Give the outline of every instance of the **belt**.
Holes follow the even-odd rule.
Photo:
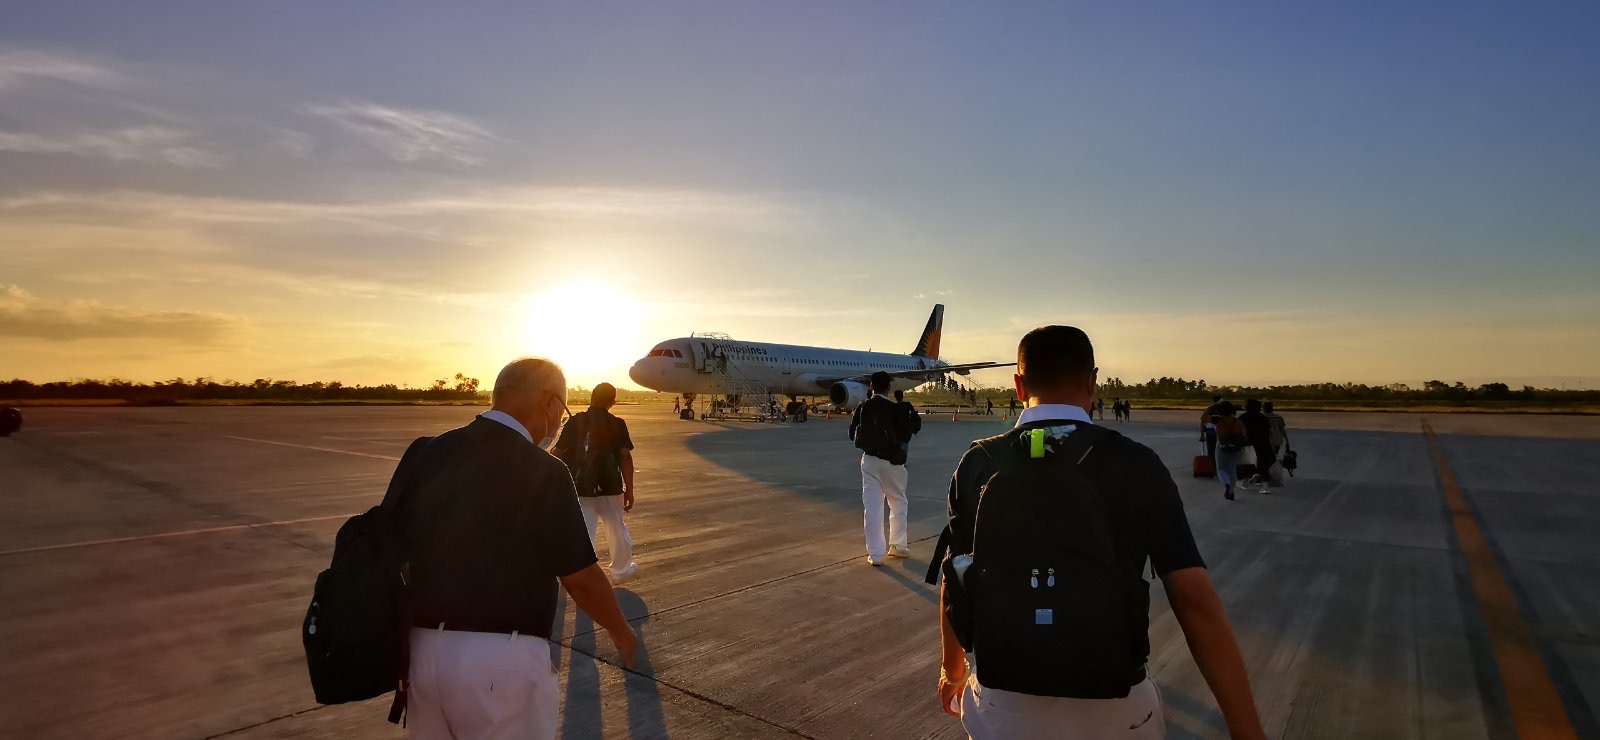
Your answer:
[[[550,639],[548,634],[540,634],[540,630],[507,627],[466,622],[450,622],[443,621],[432,624],[414,624],[414,628],[421,629],[458,632],[468,632],[510,635],[514,639],[518,636],[535,637],[546,640]]]

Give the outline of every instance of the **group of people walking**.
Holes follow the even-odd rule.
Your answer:
[[[1224,498],[1236,501],[1235,485],[1256,485],[1262,494],[1270,493],[1272,487],[1285,485],[1285,471],[1293,468],[1293,453],[1289,445],[1286,423],[1274,410],[1273,404],[1252,398],[1246,400],[1244,413],[1239,414],[1236,406],[1219,396],[1214,396],[1211,404],[1202,413],[1200,419],[1200,439],[1206,449],[1206,455],[1213,460],[1217,478],[1224,488]]]
[[[948,518],[927,577],[939,586],[940,704],[975,740],[1075,737],[1163,738],[1161,697],[1148,673],[1149,581],[1157,576],[1234,738],[1263,737],[1240,651],[1188,524],[1174,480],[1154,451],[1091,420],[1097,371],[1089,338],[1077,328],[1050,325],[1030,332],[1019,344],[1015,385],[1022,409],[1010,431],[974,443],[958,463],[948,489]],[[493,390],[493,407],[466,426],[414,442],[394,474],[398,543],[409,565],[409,729],[421,738],[554,738],[559,707],[559,679],[549,647],[561,588],[609,637],[631,668],[639,640],[619,608],[613,586],[638,575],[624,516],[635,504],[633,445],[625,422],[610,412],[617,394],[610,384],[598,385],[585,412],[569,412],[562,370],[544,359],[522,359],[505,366]],[[922,420],[881,371],[870,376],[871,397],[855,410],[847,434],[860,451],[867,564],[909,557],[906,462]],[[609,569],[602,569],[594,552],[597,527],[604,523],[610,550]],[[1233,444],[1229,413],[1218,409],[1224,450]],[[1084,559],[1085,548],[1099,547],[1105,555]]]

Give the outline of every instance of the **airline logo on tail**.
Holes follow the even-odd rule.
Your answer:
[[[940,354],[940,347],[944,307],[943,303],[935,305],[916,347],[910,354],[914,356],[938,359]]]

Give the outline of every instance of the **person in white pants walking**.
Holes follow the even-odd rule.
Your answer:
[[[559,675],[552,659],[552,636],[565,606],[558,598],[558,588],[610,635],[624,666],[633,667],[639,641],[618,605],[613,589],[583,533],[583,521],[569,470],[535,443],[556,431],[565,412],[566,378],[557,366],[543,359],[525,358],[506,365],[493,385],[492,408],[464,427],[433,437],[412,462],[417,472],[397,498],[395,513],[399,545],[410,563],[408,703],[405,708],[410,737],[420,740],[555,740],[561,703]]]
[[[888,397],[891,376],[881,371],[873,374],[870,381],[873,395],[855,410],[849,430],[850,437],[863,453],[861,459],[865,534],[868,564],[879,567],[886,557],[906,557],[910,555],[906,522],[908,513],[906,457],[906,443],[911,437],[904,410]],[[889,513],[889,535],[886,543],[884,531],[884,504],[887,499]]]
[[[609,572],[613,583],[619,584],[635,578],[639,568],[634,561],[631,536],[624,521],[624,514],[634,506],[634,465],[631,452],[633,447],[625,421],[609,413],[616,401],[616,388],[608,383],[600,383],[593,389],[589,409],[574,415],[572,421],[565,425],[554,448],[556,455],[571,469],[591,544],[595,542],[599,522],[605,522],[610,558]]]

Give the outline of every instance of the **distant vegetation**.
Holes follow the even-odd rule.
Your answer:
[[[78,380],[37,384],[22,379],[0,383],[0,400],[33,401],[96,401],[151,405],[215,402],[303,403],[312,402],[486,402],[488,394],[479,390],[480,380],[457,373],[454,380],[438,379],[428,388],[413,388],[388,384],[372,386],[346,385],[338,381],[303,383],[262,378],[248,383],[200,377],[190,380],[179,378],[147,384],[118,379],[104,380]]]
[[[1417,389],[1401,382],[1379,386],[1351,383],[1329,383],[1265,386],[1212,385],[1203,380],[1188,381],[1182,378],[1163,377],[1132,385],[1112,377],[1099,386],[1100,394],[1108,398],[1157,399],[1187,399],[1208,402],[1214,394],[1234,399],[1250,397],[1270,400],[1397,402],[1432,404],[1454,401],[1469,402],[1496,401],[1543,401],[1600,402],[1600,391],[1590,390],[1538,389],[1525,385],[1516,390],[1504,383],[1489,383],[1472,388],[1461,382],[1448,383],[1440,380],[1429,380]]]
[[[1416,388],[1403,384],[1376,385],[1331,383],[1267,386],[1213,385],[1203,380],[1163,377],[1134,385],[1112,377],[1099,386],[1099,395],[1109,403],[1114,398],[1130,399],[1143,408],[1205,406],[1215,394],[1237,401],[1252,397],[1276,402],[1282,408],[1405,410],[1413,408],[1491,410],[1600,411],[1600,390],[1537,389],[1527,385],[1514,389],[1505,383],[1490,383],[1472,387],[1433,379]],[[0,402],[50,402],[146,405],[220,404],[400,403],[486,404],[490,398],[478,380],[457,372],[453,379],[440,379],[423,388],[394,385],[347,385],[338,381],[300,382],[263,378],[245,382],[207,378],[177,379],[152,383],[136,383],[125,380],[78,380],[38,384],[24,380],[0,381]],[[919,405],[981,405],[990,400],[1002,408],[1014,393],[1010,388],[963,388],[959,391],[929,383],[908,394]],[[622,389],[617,400],[626,404],[671,400],[672,394]],[[568,403],[575,410],[588,404],[589,390],[581,386],[570,389]]]
[[[1491,383],[1470,387],[1461,382],[1429,381],[1417,388],[1401,383],[1382,385],[1326,383],[1264,386],[1215,385],[1203,380],[1163,377],[1132,385],[1118,378],[1107,379],[1097,387],[1098,396],[1108,403],[1117,398],[1135,401],[1137,408],[1198,408],[1209,404],[1212,396],[1219,395],[1237,402],[1250,398],[1274,401],[1279,407],[1304,409],[1401,410],[1420,408],[1440,409],[1573,411],[1592,412],[1600,409],[1600,390],[1541,389],[1526,385],[1515,389],[1504,383]],[[1011,388],[978,388],[973,395],[927,384],[911,394],[912,400],[926,404],[946,405],[973,402],[974,394],[978,405],[990,400],[1001,407],[1015,394]]]

